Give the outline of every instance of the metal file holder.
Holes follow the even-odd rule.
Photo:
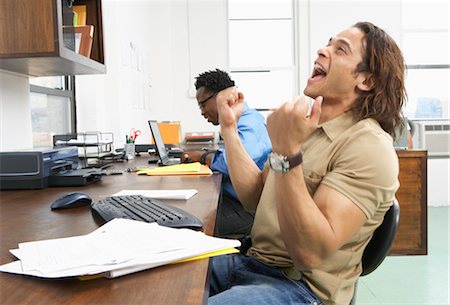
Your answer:
[[[86,167],[89,165],[88,159],[96,159],[96,163],[102,163],[102,161],[105,157],[110,156],[113,152],[113,132],[86,131],[88,132],[62,134],[53,136],[53,144],[55,147],[62,146],[74,146],[78,147],[78,152],[80,159],[83,159],[83,166]]]

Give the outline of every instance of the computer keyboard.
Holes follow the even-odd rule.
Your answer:
[[[176,228],[193,228],[195,229],[202,228],[203,224],[198,218],[188,212],[173,206],[167,205],[157,200],[138,195],[126,195],[122,196],[113,196],[102,199],[90,205],[93,213],[101,217],[101,219],[107,222],[115,218],[124,218],[148,222],[157,222],[159,225]]]

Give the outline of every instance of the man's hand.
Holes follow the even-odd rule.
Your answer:
[[[321,111],[321,105],[323,98],[320,96],[316,98],[310,114],[308,116],[308,104],[305,97],[300,97],[284,104],[273,112],[267,119],[267,126],[270,139],[272,143],[273,151],[288,156],[296,153],[301,149],[301,145],[312,132],[318,128]]]
[[[244,109],[244,97],[243,93],[237,91],[235,87],[230,87],[219,92],[216,98],[217,102],[217,106],[219,117],[219,123],[222,129],[225,128],[235,126]]]
[[[182,163],[199,162],[201,157],[201,155],[205,152],[202,150],[188,150],[181,154],[180,158]]]

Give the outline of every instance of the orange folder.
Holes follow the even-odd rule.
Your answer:
[[[179,145],[181,141],[181,133],[180,122],[158,122],[158,125],[164,144],[170,144]],[[154,144],[154,140],[152,136],[150,136],[151,140],[150,144]]]

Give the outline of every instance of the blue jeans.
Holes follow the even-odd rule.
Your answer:
[[[208,300],[208,305],[217,305],[221,304],[226,305],[270,305],[288,304],[297,305],[318,305],[323,303],[314,295],[306,284],[302,281],[297,281],[287,278],[282,271],[274,267],[268,266],[258,261],[252,257],[248,257],[240,254],[234,254],[232,255],[225,255],[212,258],[212,274],[210,288],[210,296]]]

